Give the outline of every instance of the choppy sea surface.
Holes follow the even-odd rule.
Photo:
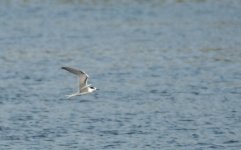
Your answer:
[[[155,150],[159,149],[168,150],[202,150],[213,149],[237,150],[241,148],[241,0],[128,0],[117,1],[113,0],[56,0],[50,1],[20,0],[1,0],[0,5],[0,145],[1,150],[113,150]],[[76,77],[61,69],[61,66],[72,66],[82,69],[90,75],[90,83],[101,89],[93,94],[66,99],[65,95],[73,93],[77,89]]]

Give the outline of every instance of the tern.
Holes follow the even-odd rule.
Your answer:
[[[74,74],[78,76],[79,78],[79,87],[77,92],[69,95],[66,95],[68,99],[69,98],[74,97],[74,96],[78,96],[91,93],[97,90],[97,88],[93,86],[90,85],[92,84],[87,84],[89,76],[83,71],[81,71],[81,70],[70,67],[62,67],[60,68],[68,71],[69,71],[69,72]]]

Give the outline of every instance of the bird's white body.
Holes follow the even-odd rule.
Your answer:
[[[86,94],[91,93],[97,90],[97,89],[89,84],[89,86],[87,83],[89,76],[84,72],[80,70],[68,67],[62,67],[62,69],[69,71],[69,72],[74,74],[78,76],[79,76],[79,88],[77,92],[69,95],[66,95],[68,99],[69,98],[74,97],[74,96],[78,96]]]
[[[68,95],[67,96],[66,94],[67,98],[75,97],[73,96],[78,96],[91,93],[95,91],[97,89],[93,89],[89,87],[85,87],[87,88],[84,88],[82,92],[79,92]]]

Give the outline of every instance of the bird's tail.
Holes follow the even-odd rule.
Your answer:
[[[73,93],[75,94],[66,95],[67,98],[69,98],[79,95],[77,93]]]

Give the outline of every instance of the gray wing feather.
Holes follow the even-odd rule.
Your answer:
[[[69,67],[60,67],[63,69],[69,71],[69,72],[79,76],[79,89],[80,89],[86,86],[87,84],[88,79],[88,75],[84,72],[78,69],[73,68]]]

